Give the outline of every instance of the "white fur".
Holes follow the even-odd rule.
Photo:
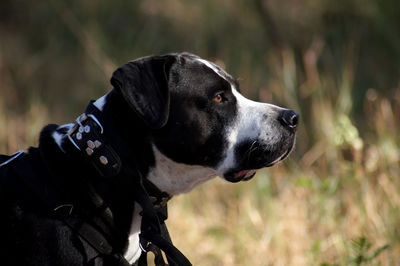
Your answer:
[[[228,81],[227,78],[227,76],[229,76],[224,70],[217,65],[213,63],[203,59],[199,58],[197,60],[205,65],[211,69],[222,78]]]
[[[125,259],[131,264],[132,264],[138,260],[141,254],[141,250],[139,244],[139,237],[141,226],[141,222],[142,218],[139,213],[143,210],[139,204],[135,203],[134,211],[133,215],[133,219],[130,230],[130,234],[128,240],[128,246],[126,251],[124,255]]]
[[[147,177],[152,182],[161,190],[173,195],[188,192],[197,186],[219,175],[221,176],[226,170],[234,168],[237,160],[234,152],[235,144],[247,139],[260,139],[264,142],[273,144],[279,141],[279,135],[276,128],[268,123],[273,120],[282,108],[269,104],[255,102],[248,99],[241,95],[236,89],[235,85],[230,82],[230,76],[218,66],[204,59],[198,58],[197,60],[211,69],[222,78],[230,83],[233,93],[237,100],[238,114],[236,122],[232,124],[228,131],[228,146],[221,163],[214,169],[208,167],[193,165],[189,165],[175,162],[164,155],[154,146],[155,166],[151,168]],[[135,204],[135,210],[133,214],[133,219],[128,240],[128,246],[124,256],[131,264],[138,260],[141,254],[141,250],[139,244],[139,237],[142,218],[139,213],[141,209],[140,205]],[[60,133],[57,129],[53,134],[53,138],[60,148],[65,134]],[[106,94],[104,96],[95,101],[94,105],[102,111],[106,102]],[[72,126],[72,124],[61,126],[59,129]],[[269,116],[266,120],[265,115]],[[275,160],[279,161],[281,157]]]
[[[217,172],[213,169],[204,166],[188,165],[182,163],[178,163],[173,161],[164,155],[153,145],[153,149],[155,157],[155,167],[150,169],[148,176],[148,179],[156,185],[160,189],[172,195],[189,192],[191,190],[195,187],[217,176]]]
[[[274,105],[256,102],[248,99],[243,96],[236,90],[235,85],[230,82],[232,91],[237,100],[238,114],[236,121],[228,130],[228,146],[225,152],[223,161],[214,169],[208,167],[184,164],[175,162],[164,155],[153,145],[153,149],[155,156],[155,166],[150,171],[148,177],[158,188],[172,195],[188,192],[197,186],[217,176],[222,176],[224,172],[235,167],[237,161],[234,150],[236,144],[247,139],[255,139],[259,138],[266,143],[274,143],[279,141],[278,134],[276,134],[274,127],[269,125],[263,116],[264,114],[274,120],[281,108]],[[222,78],[229,82],[229,75],[216,65],[204,59],[198,58],[197,60],[211,69]]]
[[[219,76],[227,81],[231,86],[232,91],[237,100],[238,114],[236,121],[228,131],[228,147],[225,154],[225,158],[217,168],[218,173],[222,173],[229,169],[233,169],[236,164],[236,160],[234,150],[235,144],[248,139],[254,139],[259,138],[260,141],[264,143],[277,143],[279,140],[279,136],[276,127],[271,126],[263,116],[266,115],[275,118],[279,112],[284,109],[271,104],[256,102],[248,99],[238,92],[234,84],[228,80],[229,75],[221,68],[213,63],[203,59],[199,58],[197,60],[213,70]],[[264,133],[268,131],[268,135]],[[273,118],[267,118],[271,120]]]
[[[196,166],[179,163],[173,161],[164,155],[153,145],[153,149],[155,157],[155,167],[151,168],[147,177],[147,178],[161,190],[173,195],[188,192],[197,186],[217,176],[217,172],[213,169],[201,166]],[[133,215],[133,221],[131,227],[128,246],[124,256],[131,264],[138,260],[141,254],[141,250],[139,246],[139,238],[141,222],[141,217],[138,213],[142,210],[139,205],[135,203],[135,211]]]
[[[228,130],[228,147],[225,156],[225,158],[218,167],[218,172],[223,172],[234,167],[236,164],[236,160],[234,150],[235,144],[247,140],[258,139],[260,143],[267,143],[271,145],[280,141],[279,137],[280,135],[275,126],[267,122],[274,120],[282,108],[271,104],[261,103],[247,99],[236,90],[233,84],[231,84],[233,94],[236,98],[237,102],[238,113],[236,121]],[[266,115],[267,119],[263,116]]]

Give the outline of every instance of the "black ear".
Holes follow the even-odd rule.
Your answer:
[[[160,128],[166,124],[169,114],[169,99],[168,76],[172,65],[176,60],[176,55],[165,55],[163,56],[152,56],[138,59],[130,62],[118,68],[113,74],[111,79],[111,83],[115,88],[120,90],[123,96],[128,103],[144,121],[149,127],[155,129]]]

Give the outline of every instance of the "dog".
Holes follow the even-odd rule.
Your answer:
[[[167,254],[170,265],[185,265],[187,261],[171,243],[161,225],[166,216],[162,217],[161,213],[170,197],[190,191],[197,186],[217,176],[234,183],[251,179],[258,169],[272,166],[286,158],[294,147],[299,117],[297,112],[269,104],[252,101],[241,95],[237,80],[213,63],[189,53],[142,57],[118,68],[111,77],[112,91],[89,104],[88,108],[75,122],[60,126],[52,124],[45,127],[40,134],[39,147],[10,156],[0,156],[0,198],[3,207],[0,224],[2,247],[0,251],[1,265],[146,265],[146,259],[141,259],[153,243],[158,243],[154,253],[161,250]],[[165,265],[159,255],[155,265]],[[146,235],[147,226],[156,233]]]

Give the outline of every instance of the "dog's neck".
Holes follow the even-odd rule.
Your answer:
[[[127,144],[132,148],[138,162],[137,163],[140,173],[147,178],[162,191],[167,192],[170,196],[187,192],[191,190],[195,187],[217,175],[213,169],[201,166],[188,165],[175,162],[160,152],[157,148],[151,141],[151,134],[144,124],[133,112],[119,93],[115,91],[110,92],[93,103],[102,113],[103,117],[112,123],[113,128]],[[140,255],[139,242],[139,238],[141,219],[139,214],[140,206],[136,204],[134,214],[130,213],[120,214],[126,222],[130,221],[130,226],[124,225],[125,229],[120,229],[129,231],[128,244],[125,250],[124,256],[132,263],[136,261]],[[51,135],[54,141],[62,151],[63,141],[70,141],[64,136],[74,124],[69,124],[58,127]]]
[[[148,175],[148,179],[160,189],[171,195],[176,195],[181,193],[185,193],[191,191],[195,187],[217,176],[217,173],[212,169],[207,167],[192,165],[188,165],[175,162],[167,157],[159,151],[155,145],[153,145],[153,149],[155,158],[155,166],[151,168]]]
[[[142,122],[138,120],[136,116],[132,115],[132,112],[129,107],[124,101],[121,95],[113,91],[98,99],[94,104],[102,113],[102,117],[108,122],[100,121],[106,131],[109,126],[119,136],[128,147],[132,147],[132,153],[135,157],[136,169],[143,176],[147,176],[150,166],[154,164],[154,159],[150,143],[148,140],[148,134]],[[118,223],[118,229],[128,238],[121,241],[120,245],[125,245],[127,240],[129,244],[122,250],[126,258],[132,263],[136,261],[140,255],[138,236],[140,231],[141,217],[138,213],[141,208],[137,203],[132,214],[133,206],[131,201],[121,201],[124,197],[128,198],[132,194],[129,187],[118,188],[115,184],[109,186],[105,184],[98,192],[104,195],[111,203],[110,207],[114,217]],[[65,159],[71,157],[65,149],[65,142],[71,141],[66,137],[66,133],[72,128],[74,124],[67,124],[59,127],[50,133],[53,140],[64,154],[63,157],[65,160],[61,159],[59,163],[65,163],[72,165],[66,168],[74,168],[74,157],[69,161]],[[97,181],[102,182],[101,178],[97,173],[93,172],[91,177],[85,176],[91,182],[97,183]]]
[[[147,155],[147,158],[143,158],[147,163],[150,162],[150,169],[144,175],[162,191],[166,192],[170,195],[175,195],[191,191],[193,188],[217,176],[217,173],[213,169],[206,167],[193,165],[189,165],[173,161],[158,150],[155,144],[151,144],[151,148],[146,151],[153,151],[153,153]],[[98,99],[94,104],[97,108],[114,119],[124,118],[133,111],[126,105],[124,107],[124,101],[118,93],[112,92]],[[139,137],[129,136],[134,131],[148,131],[143,127],[136,129],[134,125],[131,129],[121,128],[127,139],[138,138],[142,144],[144,142],[153,143],[149,137],[150,134],[146,134]],[[123,124],[132,123],[136,125],[139,125],[143,122],[139,120],[128,121],[124,120],[119,122]],[[132,147],[137,148],[137,144],[133,144]]]
[[[217,176],[216,171],[210,168],[202,166],[190,165],[176,162],[172,160],[159,151],[155,145],[151,143],[148,130],[140,119],[135,116],[130,108],[119,93],[113,90],[109,93],[96,100],[94,104],[103,114],[108,120],[112,121],[115,130],[134,151],[136,153],[141,174],[145,176],[161,190],[166,192],[171,195],[175,195],[191,191],[193,188]],[[61,149],[63,141],[69,141],[64,137],[65,133],[74,124],[68,124],[60,127],[53,134],[53,138]]]

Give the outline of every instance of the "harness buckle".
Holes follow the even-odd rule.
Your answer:
[[[152,243],[149,241],[148,241],[139,235],[139,246],[142,252],[147,253],[149,251],[149,247]]]
[[[85,158],[89,161],[100,174],[101,176],[106,178],[115,176],[120,172],[122,163],[120,158],[111,145],[107,144],[104,138],[104,128],[96,116],[89,110],[79,116],[74,124],[66,134],[67,137],[76,149],[82,153]],[[101,118],[101,114],[97,115]]]
[[[155,210],[158,210],[166,206],[168,202],[172,197],[169,195],[165,193],[161,194],[163,195],[157,197],[153,196],[150,196],[150,199],[153,204]]]
[[[81,151],[81,149],[77,143],[75,141],[73,137],[74,133],[77,140],[83,139],[82,138],[82,134],[87,133],[89,133],[91,130],[90,126],[82,124],[87,120],[90,119],[95,122],[95,123],[100,129],[100,134],[103,134],[104,130],[103,126],[101,124],[95,115],[83,113],[76,120],[76,122],[72,128],[66,134],[71,143],[79,150]]]

